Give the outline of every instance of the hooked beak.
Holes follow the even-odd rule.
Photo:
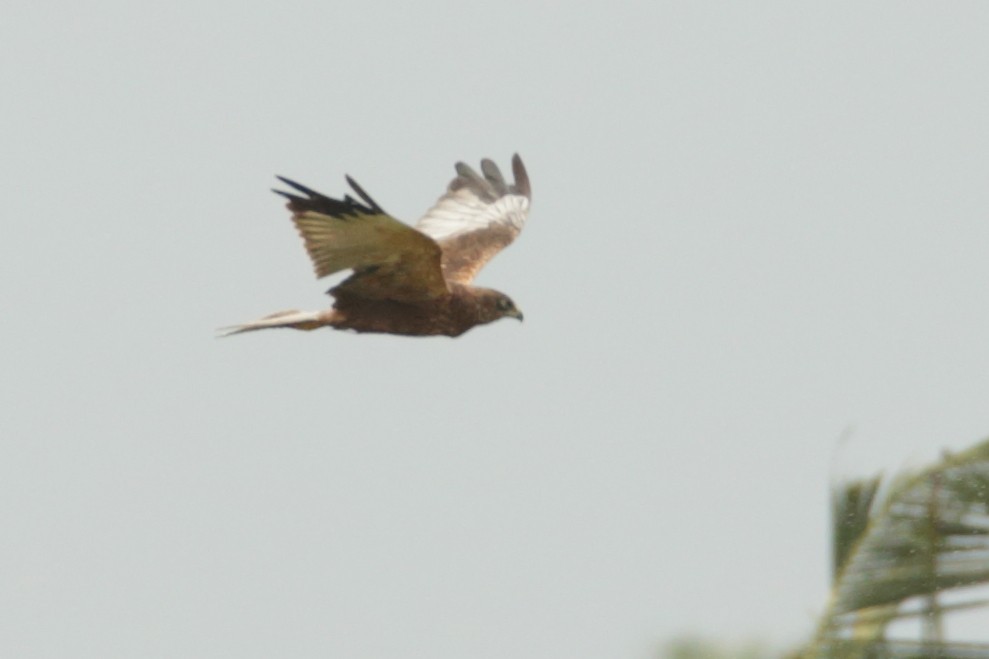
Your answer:
[[[521,322],[523,321],[523,313],[517,309],[512,310],[505,315],[510,317],[515,318]]]

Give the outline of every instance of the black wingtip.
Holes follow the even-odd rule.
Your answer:
[[[368,206],[374,212],[381,214],[386,214],[384,210],[375,202],[353,178],[349,175],[344,175],[347,182],[356,193]]]
[[[290,187],[306,195],[311,198],[315,198],[322,197],[323,195],[305,186],[285,177],[276,175],[276,178]],[[280,194],[285,194],[280,192],[276,190]]]
[[[296,213],[310,211],[316,212],[342,218],[362,214],[385,213],[348,175],[347,180],[362,199],[366,202],[367,206],[362,205],[349,195],[345,195],[343,199],[333,199],[295,181],[282,176],[276,175],[277,179],[294,190],[306,196],[301,196],[292,192],[272,188],[273,192],[289,200],[289,209]]]
[[[286,191],[274,188],[271,189],[272,192],[283,197],[289,201],[288,208],[293,211],[304,210],[307,205],[311,204],[312,200],[321,196],[314,191],[290,179],[276,175],[277,179],[286,185],[306,195],[305,197]]]

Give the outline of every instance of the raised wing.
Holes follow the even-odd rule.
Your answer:
[[[446,192],[415,226],[438,243],[442,249],[442,271],[447,281],[468,285],[485,264],[519,235],[527,217],[531,196],[531,190],[527,172],[517,153],[512,160],[514,183],[508,184],[495,164],[489,158],[481,161],[482,176],[462,162],[456,164],[457,177],[451,182]]]
[[[274,190],[289,200],[288,207],[293,213],[292,219],[304,242],[318,279],[345,269],[354,269],[353,275],[331,291],[367,298],[412,302],[435,298],[449,292],[441,267],[441,248],[434,240],[390,216],[368,196],[360,186],[348,176],[347,181],[364,204],[347,195],[341,200],[330,198],[286,178],[277,178],[305,196]]]

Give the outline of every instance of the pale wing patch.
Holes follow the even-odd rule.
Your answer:
[[[447,191],[416,225],[417,229],[437,241],[443,250],[442,267],[447,280],[462,283],[470,283],[479,270],[495,255],[519,235],[527,218],[531,194],[528,177],[520,158],[516,154],[512,161],[515,182],[509,186],[495,164],[487,159],[481,161],[482,176],[465,164],[457,162],[456,169],[458,175],[450,184]]]
[[[520,195],[506,195],[493,202],[485,202],[468,189],[462,188],[444,195],[436,204],[417,224],[416,228],[438,241],[453,237],[459,234],[487,229],[493,224],[502,224],[516,233],[520,232],[524,224],[529,208],[529,199]]]

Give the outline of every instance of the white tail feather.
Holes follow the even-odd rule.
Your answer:
[[[260,319],[238,325],[223,327],[217,330],[217,337],[224,337],[257,330],[275,328],[314,329],[324,324],[321,318],[321,312],[315,311],[299,311],[293,310],[275,313]]]

